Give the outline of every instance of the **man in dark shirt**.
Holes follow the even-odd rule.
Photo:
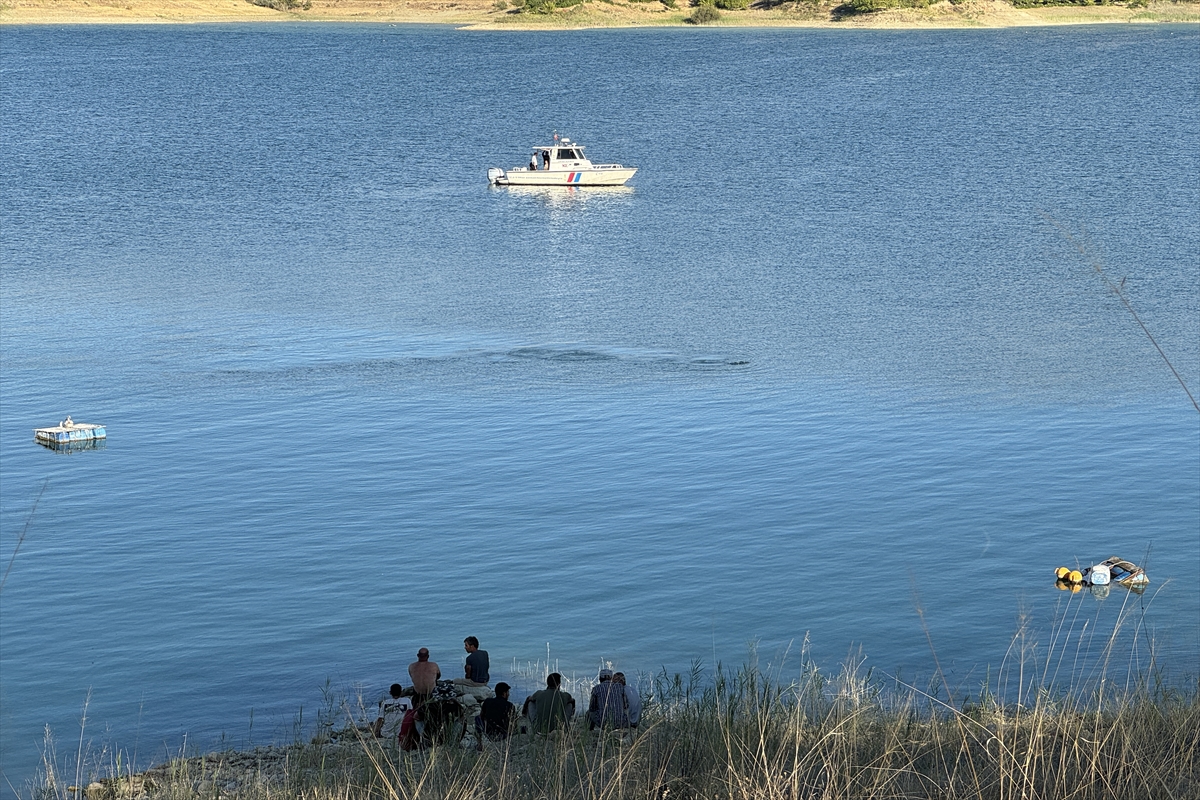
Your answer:
[[[475,721],[476,731],[480,748],[484,737],[493,741],[507,739],[514,727],[517,716],[516,708],[509,700],[510,687],[507,683],[501,682],[495,686],[495,697],[485,699],[481,706],[481,710]]]
[[[465,661],[465,683],[476,685],[487,685],[490,681],[489,669],[490,665],[487,651],[480,650],[478,639],[473,636],[468,636],[464,641],[464,648],[468,654]]]

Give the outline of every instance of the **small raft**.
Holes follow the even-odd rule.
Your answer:
[[[75,422],[69,416],[57,426],[34,429],[35,439],[40,443],[50,445],[58,445],[91,442],[98,440],[106,439],[107,433],[104,425],[98,424]]]

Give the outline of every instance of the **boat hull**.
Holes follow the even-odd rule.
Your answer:
[[[589,169],[573,170],[512,170],[502,173],[493,179],[494,184],[500,186],[622,186],[636,173],[637,168],[613,167],[593,167]]]

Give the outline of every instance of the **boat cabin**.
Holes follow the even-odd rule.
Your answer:
[[[584,147],[564,138],[555,144],[550,146],[535,147],[530,162],[530,170],[577,170],[591,168],[591,163],[584,154]]]

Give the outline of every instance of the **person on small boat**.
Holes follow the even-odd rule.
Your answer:
[[[549,170],[550,166],[550,150],[543,150],[541,154],[543,161],[543,169]]]
[[[537,156],[535,152],[531,157],[529,164],[529,171],[536,171],[538,168],[537,160]]]

